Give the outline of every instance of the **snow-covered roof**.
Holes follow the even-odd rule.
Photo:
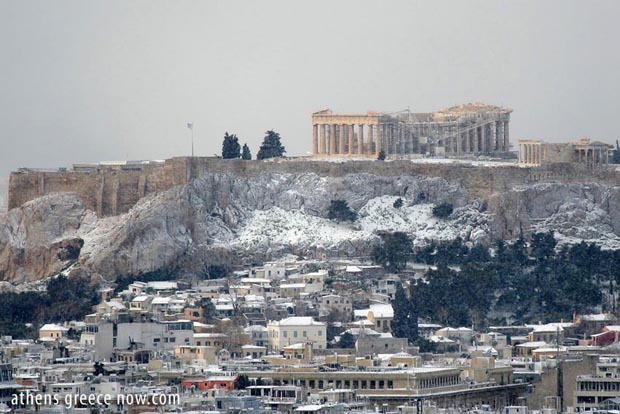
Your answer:
[[[444,336],[445,335],[468,335],[473,333],[473,330],[470,328],[460,327],[458,328],[446,327],[435,331],[436,335]]]
[[[266,332],[267,330],[268,329],[264,326],[260,325],[252,325],[245,328],[244,327],[244,332]]]
[[[325,324],[321,322],[314,321],[313,317],[302,317],[294,316],[296,317],[291,317],[283,319],[279,321],[273,322],[268,323],[271,325],[286,326],[309,326],[314,325],[321,326],[325,326]]]
[[[291,350],[295,350],[304,349],[305,345],[305,344],[300,342],[298,343],[292,344],[284,347],[283,349]]]
[[[173,281],[152,281],[147,283],[147,287],[156,290],[175,290],[179,287],[178,286],[177,282]]]
[[[251,278],[247,277],[249,278],[243,278],[239,279],[239,283],[248,284],[248,283],[253,284],[251,283],[259,284],[263,283],[264,284],[270,284],[271,282],[271,280],[270,279],[262,278]]]
[[[533,342],[528,342],[516,345],[516,347],[523,348],[537,349],[542,347],[547,346],[547,343],[543,341],[531,341]]]
[[[370,311],[372,311],[374,317],[377,318],[393,318],[394,314],[393,308],[391,304],[371,304],[370,307]]]
[[[402,351],[397,353],[396,353],[392,355],[392,358],[399,358],[408,357],[412,357],[412,355],[406,352]]]
[[[368,314],[369,309],[357,309],[359,310],[354,310],[354,317],[359,318],[366,318]]]
[[[110,308],[118,310],[122,310],[126,309],[125,305],[123,303],[114,301],[107,301],[109,302],[105,302],[107,306],[111,307]]]
[[[166,297],[155,297],[151,303],[154,305],[158,305],[158,304],[162,305],[166,305],[170,303],[170,298]]]
[[[347,266],[345,271],[348,273],[360,273],[363,271],[357,266]]]
[[[455,341],[449,339],[449,338],[441,336],[433,335],[432,334],[429,338],[430,341],[434,343],[455,343]]]
[[[550,325],[543,325],[533,326],[533,332],[538,333],[548,333],[563,332],[564,328],[562,326],[549,324]]]
[[[301,288],[301,289],[305,288],[306,284],[304,283],[292,283],[288,284],[281,284],[280,287],[282,289],[290,289]]]
[[[294,411],[305,411],[303,412],[310,411],[320,411],[325,406],[316,404],[312,404],[310,405],[303,405],[296,408],[295,409]]]
[[[141,295],[136,297],[131,301],[134,302],[144,302],[150,299],[151,297],[152,296],[145,295]]]
[[[206,338],[216,338],[227,337],[228,335],[224,333],[194,333],[194,335],[193,335],[195,339]]]
[[[51,323],[50,324],[46,324],[42,326],[39,330],[40,331],[56,331],[60,330],[61,331],[68,331],[68,329],[60,325]]]
[[[249,294],[244,296],[244,300],[247,302],[264,302],[265,300],[264,296],[260,295]]]
[[[355,336],[358,336],[363,334],[367,336],[380,336],[380,333],[372,329],[366,328],[351,328],[345,331],[345,332],[349,333]]]
[[[535,349],[531,352],[536,353],[542,353],[561,352],[567,352],[568,348],[564,346],[561,346],[557,347],[543,347]]]

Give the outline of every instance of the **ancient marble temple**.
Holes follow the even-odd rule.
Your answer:
[[[329,108],[312,114],[313,135],[312,142],[313,155],[319,157],[377,157],[380,151],[384,151],[386,155],[396,158],[422,154],[433,155],[448,155],[452,156],[486,154],[508,151],[510,147],[509,138],[509,121],[512,110],[478,103],[457,106],[430,113],[413,113],[408,110],[396,113],[334,114]]]

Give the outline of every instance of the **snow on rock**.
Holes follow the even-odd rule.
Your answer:
[[[339,176],[324,176],[306,172],[294,174],[269,173],[253,176],[207,173],[185,185],[144,197],[127,213],[115,217],[99,218],[86,208],[77,195],[68,193],[50,195],[30,202],[0,217],[0,280],[15,282],[34,281],[58,273],[77,260],[82,269],[113,280],[118,276],[171,268],[200,273],[206,264],[238,262],[238,258],[265,259],[288,253],[304,254],[319,246],[352,255],[368,254],[381,231],[401,231],[409,233],[417,246],[433,240],[451,240],[458,237],[471,244],[493,242],[496,238],[512,239],[524,233],[553,230],[560,242],[594,241],[606,248],[620,248],[620,186],[592,183],[539,183],[510,188],[492,194],[485,200],[472,199],[460,183],[436,177],[407,175],[385,176],[362,173]],[[329,204],[336,199],[343,199],[359,215],[356,223],[335,223],[327,219]],[[451,203],[455,209],[448,219],[436,219],[432,214],[433,205]],[[401,208],[392,205],[399,197],[404,200]]]
[[[404,205],[397,209],[393,205],[399,196],[381,196],[369,200],[358,212],[358,219],[356,223],[339,223],[323,218],[310,215],[301,210],[292,210],[288,211],[275,207],[265,210],[256,210],[241,229],[231,245],[249,249],[263,249],[279,245],[290,245],[301,249],[316,245],[337,249],[341,243],[353,240],[372,240],[376,238],[379,231],[396,231],[405,232],[412,236],[415,244],[423,244],[433,240],[452,240],[459,236],[468,240],[473,227],[464,233],[460,225],[463,221],[442,220],[436,219],[432,214],[433,204],[424,204]]]

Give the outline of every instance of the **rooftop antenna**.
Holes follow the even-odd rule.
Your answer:
[[[187,127],[191,132],[191,156],[194,157],[194,143],[193,126],[193,122],[189,122],[187,123]]]

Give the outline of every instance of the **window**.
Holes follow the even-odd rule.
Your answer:
[[[307,331],[303,331],[302,334],[303,337],[307,337]]]
[[[287,338],[288,334],[288,332],[287,331],[283,331],[283,337],[286,338]]]
[[[295,331],[294,330],[293,335],[296,339],[298,337],[298,333],[299,332]]]
[[[317,334],[318,336],[322,336],[322,331],[320,330],[318,330]]]

